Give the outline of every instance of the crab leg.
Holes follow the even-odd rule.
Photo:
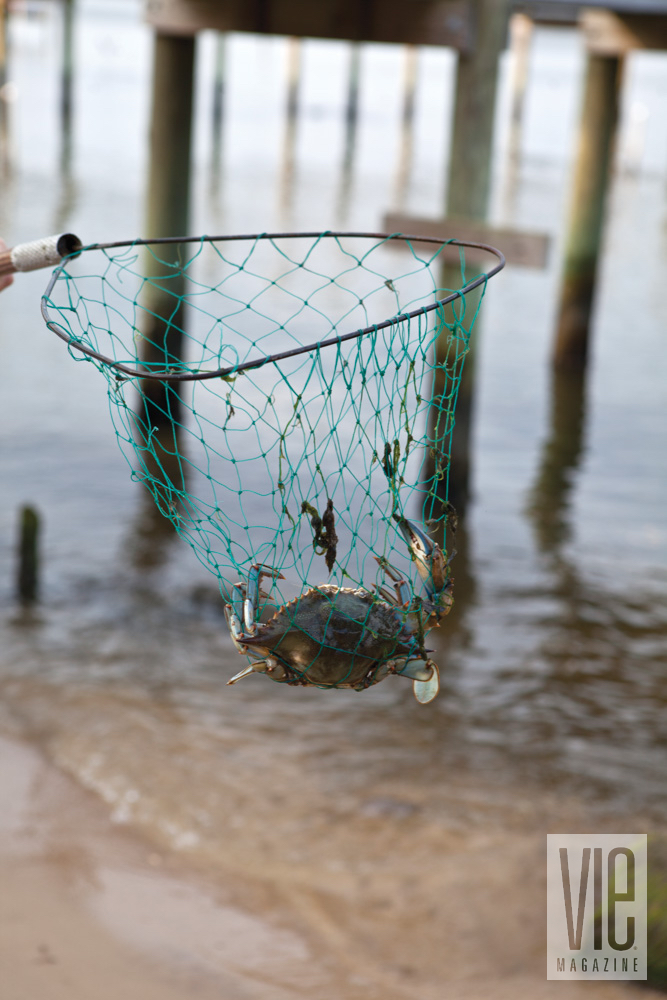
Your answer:
[[[248,577],[247,595],[243,605],[243,619],[246,631],[253,636],[257,630],[256,618],[259,601],[261,579],[268,576],[274,579],[284,579],[283,575],[276,569],[262,564],[254,564],[251,568]]]
[[[286,673],[284,668],[275,658],[269,657],[265,660],[254,661],[231,678],[227,683],[229,685],[233,684],[254,672],[273,674],[275,680],[280,680],[284,679]]]
[[[394,567],[383,558],[375,556],[374,557],[385,573],[394,583],[397,597],[399,605],[404,606],[411,602],[412,597],[410,585],[406,581]],[[385,598],[388,592],[381,588],[377,588]],[[393,595],[388,603],[394,603]]]
[[[421,529],[398,513],[394,513],[394,517],[416,564],[418,573],[425,583],[431,597],[440,593],[444,589],[447,582],[447,562],[443,552],[439,545],[431,540]]]
[[[374,587],[375,591],[379,597],[387,603],[391,604],[395,603],[395,597],[389,590],[382,586],[376,584]]]
[[[240,621],[231,604],[225,604],[224,609],[225,616],[231,637],[238,651],[243,654],[247,653],[247,648],[241,641],[243,636],[243,632]]]
[[[227,685],[233,684],[255,671],[255,665],[254,663],[245,667],[235,675],[227,681]]]

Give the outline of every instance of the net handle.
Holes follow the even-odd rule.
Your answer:
[[[71,337],[69,333],[48,317],[49,297],[66,264],[62,262],[54,271],[41,300],[41,312],[47,327],[72,348],[118,372],[119,376],[170,383],[211,380],[250,370],[354,339],[424,315],[464,296],[487,281],[505,267],[506,260],[502,252],[489,244],[414,235],[360,232],[327,232],[277,233],[191,237],[172,237],[93,244],[82,248],[81,252],[127,247],[187,243],[247,241],[326,237],[337,238],[367,238],[376,240],[434,244],[441,247],[449,245],[486,251],[498,258],[498,263],[490,270],[481,274],[466,285],[445,297],[411,312],[401,313],[385,321],[297,348],[208,372],[181,372],[172,370],[159,372],[132,368],[97,352]]]
[[[81,240],[75,235],[71,233],[65,233],[19,244],[0,253],[0,276],[10,275],[19,272],[25,272],[60,265],[64,258],[78,256],[83,248]]]

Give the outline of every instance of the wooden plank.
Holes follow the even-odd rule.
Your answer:
[[[576,25],[582,3],[572,2],[560,2],[560,0],[526,0],[526,2],[514,3],[513,10],[526,16],[532,20],[544,25],[561,26]]]
[[[298,0],[145,0],[145,20],[163,34],[193,34],[204,29],[275,34],[279,35],[407,44],[450,46],[462,51],[470,51],[475,43],[471,0],[312,0],[308,3]]]
[[[663,14],[620,14],[607,10],[587,9],[581,12],[579,24],[583,32],[585,44],[589,52],[603,56],[622,56],[634,50],[640,49],[667,50],[667,17]]]
[[[452,217],[440,220],[419,218],[398,213],[387,213],[383,220],[383,230],[388,233],[397,232],[441,239],[455,238],[464,241],[490,244],[500,250],[505,256],[508,263],[524,267],[541,268],[546,267],[551,238],[546,234],[520,231]],[[489,254],[471,249],[465,252],[466,260],[489,262]],[[451,253],[445,252],[455,262],[459,262],[458,249],[453,246]],[[414,244],[420,246],[433,248],[432,244]]]

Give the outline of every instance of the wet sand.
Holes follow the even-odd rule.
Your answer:
[[[272,851],[256,827],[231,841],[227,867],[184,856],[131,825],[111,821],[110,808],[24,741],[0,739],[2,814],[0,830],[0,949],[4,1000],[104,1000],[120,996],[148,1000],[318,997],[345,1000],[361,998],[444,998],[553,998],[608,1000],[637,997],[636,988],[626,984],[548,983],[544,973],[544,822],[549,829],[583,827],[587,814],[582,802],[525,799],[488,806],[488,823],[452,830],[421,819],[409,787],[377,795],[354,824],[334,821],[318,835],[318,802],[311,831],[304,833],[298,861],[288,859],[279,845]],[[480,807],[481,791],[454,782],[452,795]]]

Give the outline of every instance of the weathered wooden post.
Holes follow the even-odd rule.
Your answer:
[[[297,37],[289,37],[287,49],[287,89],[286,124],[284,136],[282,164],[282,172],[279,197],[281,212],[288,214],[292,201],[295,170],[295,151],[297,132],[299,97],[301,74],[302,52],[302,40]]]
[[[491,161],[499,57],[505,45],[508,20],[508,0],[475,0],[474,11],[476,28],[471,52],[459,52],[456,86],[452,143],[447,193],[447,217],[454,220],[482,221],[486,219],[490,189]],[[475,351],[471,349],[466,360],[458,399],[451,451],[449,493],[450,500],[459,511],[463,511],[469,494],[471,421],[475,370]],[[447,335],[443,335],[436,347],[436,365],[433,389],[434,402],[443,394],[444,371],[436,366],[444,364],[447,352]],[[443,276],[443,287],[460,287],[460,270],[446,265]],[[474,292],[468,299],[467,308],[474,314],[477,300]]]
[[[73,67],[74,57],[74,0],[62,0],[62,53],[60,106],[62,131],[65,136],[71,132],[72,108]]]
[[[543,553],[558,555],[561,547],[568,539],[569,531],[568,512],[574,477],[580,462],[583,446],[586,400],[585,371],[579,367],[552,371],[549,435],[543,444],[540,464],[526,510],[533,525],[538,546]]]
[[[396,179],[395,192],[395,203],[400,206],[404,203],[410,173],[413,145],[413,131],[416,100],[418,61],[418,51],[416,46],[408,44],[405,48],[403,105],[401,119],[401,144]]]
[[[37,511],[32,506],[22,506],[20,513],[19,540],[18,549],[17,597],[24,604],[31,604],[37,599],[39,586],[39,543],[40,521]]]
[[[214,166],[218,164],[222,142],[222,133],[224,106],[226,47],[226,34],[218,32],[216,38],[214,82],[212,116],[212,132],[213,162]]]
[[[130,559],[133,566],[140,570],[152,570],[162,566],[167,555],[168,548],[176,533],[173,518],[180,514],[182,496],[187,487],[187,464],[182,461],[178,438],[178,429],[163,425],[153,429],[150,441],[150,449],[146,449],[142,457],[142,473],[153,480],[152,489],[145,488],[131,530]]]
[[[194,35],[175,35],[156,32],[155,39],[146,222],[147,238],[189,235],[190,168],[195,41]],[[179,246],[164,244],[146,254],[146,283],[142,304],[145,310],[141,353],[142,363],[158,368],[181,356],[183,339],[184,309],[181,299],[186,282],[178,270]],[[141,387],[146,399],[146,415],[150,424],[158,426],[178,419],[180,399],[177,385],[145,379]]]
[[[7,74],[7,43],[8,9],[7,0],[0,0],[0,169],[7,171],[9,167],[9,117],[8,108],[9,104],[7,92],[5,88],[8,81]]]
[[[296,119],[298,111],[298,106],[301,71],[302,49],[302,42],[300,38],[294,37],[290,37],[288,41],[287,64],[287,77],[288,89],[287,111],[288,123],[292,124]]]
[[[585,365],[588,349],[588,337],[613,147],[618,117],[618,97],[622,63],[619,57],[588,52],[587,62],[570,217],[553,360],[556,367],[573,367]]]
[[[361,65],[361,45],[357,42],[352,42],[349,47],[348,83],[345,115],[348,134],[355,129],[358,117],[359,93],[359,88]]]
[[[510,49],[512,58],[511,73],[511,96],[509,150],[509,158],[515,168],[520,154],[521,130],[530,59],[530,55],[533,32],[533,21],[528,15],[515,11],[510,20]]]
[[[62,47],[60,105],[61,144],[60,153],[60,167],[65,179],[69,176],[72,154],[73,114],[73,90],[75,49],[74,40],[75,18],[75,0],[61,0],[61,39]]]
[[[345,136],[343,157],[339,190],[337,198],[337,204],[336,217],[342,221],[346,219],[348,209],[356,142],[359,110],[360,77],[361,73],[362,47],[359,42],[351,42],[349,46],[349,55],[346,102],[345,107]]]

